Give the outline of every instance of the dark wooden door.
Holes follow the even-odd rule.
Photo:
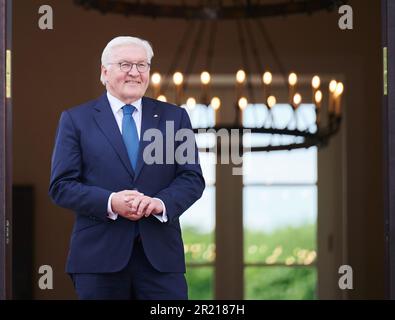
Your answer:
[[[383,53],[383,120],[384,162],[384,170],[385,192],[384,196],[385,202],[385,210],[384,214],[385,220],[386,270],[386,281],[387,297],[390,299],[395,299],[395,1],[391,0],[382,0],[382,31]]]
[[[12,159],[11,138],[12,127],[11,116],[11,59],[12,55],[11,48],[11,0],[0,0],[0,86],[0,162],[0,299],[11,299],[12,295],[12,244],[11,240],[12,236],[12,220],[11,211],[12,169],[11,164]]]

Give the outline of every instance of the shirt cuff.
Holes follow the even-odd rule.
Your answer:
[[[166,208],[164,203],[161,199],[157,198],[152,198],[155,199],[156,199],[160,201],[162,205],[163,209],[163,210],[162,214],[154,214],[154,215],[157,219],[163,223],[167,222],[168,220],[168,218],[166,212]]]
[[[111,202],[112,198],[115,193],[112,193],[109,198],[108,200],[107,211],[107,217],[112,220],[116,220],[118,216],[118,214],[117,214],[112,211]]]

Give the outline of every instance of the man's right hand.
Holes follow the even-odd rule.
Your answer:
[[[113,212],[127,219],[135,221],[140,219],[143,215],[140,216],[136,214],[132,214],[134,213],[128,204],[128,202],[133,200],[134,198],[138,196],[142,196],[143,194],[135,190],[123,190],[125,191],[118,192],[113,195],[111,199],[111,207]]]

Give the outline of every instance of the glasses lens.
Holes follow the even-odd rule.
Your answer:
[[[121,63],[120,66],[121,71],[125,72],[129,72],[131,70],[132,66],[132,64],[124,62],[125,63]]]
[[[138,71],[141,72],[146,72],[148,69],[148,64],[146,63],[138,63],[137,66]]]

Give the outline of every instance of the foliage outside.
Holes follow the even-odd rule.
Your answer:
[[[317,278],[315,265],[316,257],[315,242],[316,244],[315,225],[306,225],[298,227],[290,227],[279,229],[271,233],[265,233],[245,229],[244,242],[245,263],[247,263],[244,276],[245,290],[245,299],[315,299],[315,291]],[[214,233],[202,233],[191,227],[183,227],[183,234],[187,267],[187,277],[190,299],[214,299],[214,270],[213,265],[215,257]],[[212,265],[202,267],[187,264],[194,264],[203,263]],[[265,266],[254,266],[253,263],[265,263]]]

